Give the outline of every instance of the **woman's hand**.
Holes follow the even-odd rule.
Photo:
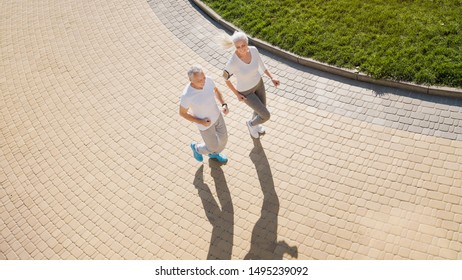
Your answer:
[[[272,78],[274,79],[271,79],[274,86],[277,87],[280,85],[280,81],[278,79]]]
[[[243,95],[239,93],[236,93],[236,97],[237,95],[238,100],[242,102],[242,101],[246,100],[246,97]]]

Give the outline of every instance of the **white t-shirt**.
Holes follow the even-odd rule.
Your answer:
[[[184,89],[182,95],[180,99],[180,106],[190,110],[190,113],[194,116],[201,119],[209,118],[212,126],[218,119],[220,114],[220,111],[215,100],[215,95],[214,90],[216,86],[213,81],[210,77],[206,77],[205,85],[204,85],[203,89],[195,89],[189,83]],[[206,130],[211,126],[204,126],[200,124],[196,124],[199,130]]]
[[[257,48],[253,46],[249,46],[249,50],[251,55],[251,61],[248,65],[244,62],[234,53],[226,65],[224,70],[228,72],[229,76],[235,75],[236,79],[236,89],[241,92],[248,90],[252,88],[257,85],[261,78],[263,72],[267,69],[261,58]]]

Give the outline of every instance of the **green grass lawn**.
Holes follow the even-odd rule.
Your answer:
[[[356,69],[375,78],[383,78],[424,84],[462,87],[462,0],[201,0],[227,20],[253,37],[259,38],[281,48],[299,55],[344,68]]]

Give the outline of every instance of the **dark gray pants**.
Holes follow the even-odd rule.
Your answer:
[[[246,97],[245,103],[252,108],[254,112],[250,124],[254,126],[261,124],[269,120],[270,118],[270,113],[266,107],[266,92],[264,84],[262,79],[260,79],[259,83],[253,88],[249,90],[240,93]]]

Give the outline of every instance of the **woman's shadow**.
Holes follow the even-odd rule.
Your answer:
[[[295,258],[298,257],[298,250],[296,246],[291,247],[284,241],[277,241],[278,216],[280,204],[275,188],[271,169],[267,158],[259,139],[254,139],[254,147],[250,153],[250,157],[255,166],[260,184],[263,194],[263,202],[260,217],[253,228],[251,240],[251,247],[244,259],[256,259],[281,260],[286,253]]]
[[[203,165],[197,170],[193,184],[196,188],[203,204],[206,216],[213,227],[209,251],[207,257],[208,260],[230,260],[232,255],[234,228],[234,211],[230,193],[227,184],[224,174],[221,168],[221,164],[214,160],[210,159],[209,164],[211,168],[211,175],[214,181],[219,204],[216,201],[208,185],[204,183],[203,174]]]

